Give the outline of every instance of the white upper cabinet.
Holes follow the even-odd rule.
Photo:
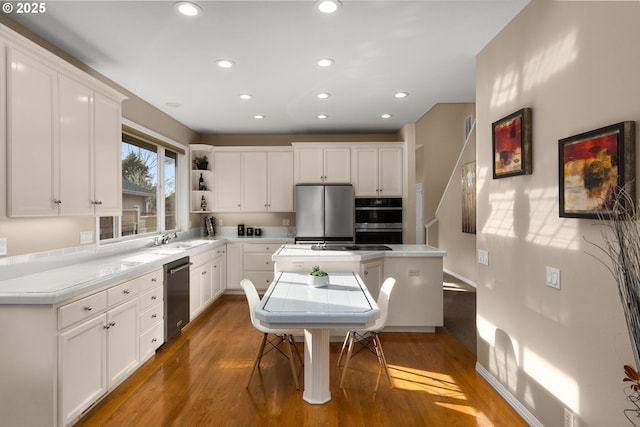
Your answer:
[[[223,152],[214,152],[214,176],[215,188],[214,192],[215,204],[215,211],[222,212],[226,211],[235,212],[240,211],[241,205],[241,152]]]
[[[304,146],[312,144],[294,144],[294,169],[295,183],[347,183],[351,182],[351,171],[350,148],[346,146],[334,147],[327,145]]]
[[[371,146],[367,147],[359,147],[353,148],[352,156],[353,160],[353,183],[356,196],[371,197],[388,197],[393,196],[402,197],[402,192],[403,170],[402,166],[403,162],[403,151],[401,147],[380,147]]]
[[[235,146],[234,151],[228,151],[224,149],[214,149],[215,191],[216,206],[214,211],[223,212],[293,212],[293,154],[290,148],[273,147],[257,149],[243,147],[242,151],[236,151],[240,148]]]
[[[43,49],[7,30],[0,33],[0,47],[5,47],[7,60],[6,89],[1,95],[3,104],[6,96],[7,150],[7,215],[14,217],[65,215],[121,215],[121,103],[124,97],[112,89]]]
[[[8,152],[7,162],[8,174],[8,216],[35,216],[56,215],[58,211],[58,177],[55,162],[58,156],[58,124],[55,119],[57,115],[57,75],[54,70],[28,55],[8,46],[7,55],[9,64],[7,91],[8,98],[7,114],[8,132],[7,136]]]

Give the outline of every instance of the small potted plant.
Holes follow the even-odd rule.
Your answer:
[[[329,285],[329,278],[328,273],[324,272],[319,266],[314,266],[309,276],[308,282],[310,286],[317,287],[321,287]]]
[[[207,170],[208,168],[208,159],[206,155],[202,155],[204,156],[194,156],[194,160],[193,161],[197,170]]]

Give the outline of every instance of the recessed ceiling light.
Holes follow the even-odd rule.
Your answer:
[[[388,113],[382,113],[380,117],[384,119],[387,119],[392,117],[392,115]]]
[[[316,117],[319,119],[324,119],[328,118],[328,115],[324,114],[318,114]]]
[[[333,59],[329,58],[323,58],[317,61],[317,65],[321,67],[327,67],[332,66],[335,62]]]
[[[258,114],[256,115],[254,115],[253,118],[256,119],[264,119],[265,117],[264,115]]]
[[[338,0],[318,0],[315,4],[315,6],[320,12],[325,13],[332,13],[339,9],[342,5],[342,3]]]
[[[177,108],[181,107],[181,104],[179,102],[175,102],[171,101],[165,103],[166,106],[172,108]]]
[[[399,92],[394,95],[395,98],[404,98],[408,96],[409,94],[406,92]]]
[[[319,93],[318,95],[317,93],[317,98],[322,99],[326,99],[330,97],[331,95],[328,93]]]
[[[243,93],[239,95],[240,98],[244,100],[249,100],[253,98],[254,97],[250,94],[246,93]]]
[[[234,63],[233,61],[226,59],[220,59],[216,60],[216,62],[217,65],[222,68],[229,68],[233,67]]]
[[[196,4],[191,2],[185,1],[180,1],[173,4],[173,7],[177,10],[183,15],[188,16],[196,16],[202,13],[202,9]]]

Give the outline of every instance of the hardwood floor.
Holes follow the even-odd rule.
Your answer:
[[[433,334],[401,333],[382,333],[380,337],[391,372],[394,388],[390,388],[374,354],[363,352],[352,358],[343,391],[338,387],[339,371],[335,366],[341,343],[331,342],[331,401],[323,405],[310,405],[302,400],[302,390],[296,391],[287,360],[275,351],[266,355],[247,390],[245,384],[255,351],[262,335],[251,326],[245,297],[225,296],[184,330],[182,336],[163,348],[149,361],[81,419],[77,426],[381,426],[477,426],[481,427],[496,426],[514,427],[527,425],[511,407],[475,371],[475,356],[444,328]],[[301,382],[304,369],[298,365]]]

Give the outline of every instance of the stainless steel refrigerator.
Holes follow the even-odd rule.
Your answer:
[[[295,193],[296,215],[296,242],[354,242],[354,196],[352,184],[319,185],[313,184],[297,184]]]

